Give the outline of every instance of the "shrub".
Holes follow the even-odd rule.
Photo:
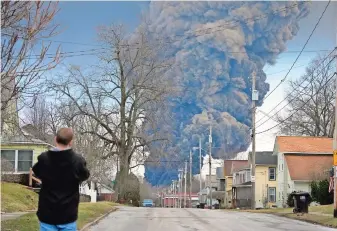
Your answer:
[[[316,182],[316,181],[311,182],[310,187],[311,185],[311,194],[312,200],[317,202],[321,204],[321,205],[325,205],[333,203],[333,193],[329,193],[328,188],[329,190],[329,182],[327,179]]]
[[[294,202],[293,197],[290,193],[289,195],[288,193],[287,204],[289,207],[294,207]]]

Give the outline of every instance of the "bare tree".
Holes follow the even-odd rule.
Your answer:
[[[334,127],[334,105],[336,90],[334,83],[336,76],[331,79],[334,73],[334,63],[332,62],[332,58],[324,58],[319,54],[310,64],[307,68],[305,75],[298,79],[289,83],[288,98],[289,105],[284,116],[278,116],[278,121],[281,122],[280,126],[282,133],[292,135],[298,135],[321,136],[333,137]],[[291,115],[291,117],[287,119]]]
[[[32,99],[30,103],[34,102],[35,97],[40,91],[41,78],[45,72],[55,67],[59,61],[58,54],[58,48],[55,52],[55,55],[46,54],[51,48],[51,42],[44,42],[40,39],[47,39],[55,35],[58,25],[54,25],[52,22],[58,10],[58,2],[26,1],[1,1],[1,8],[1,65],[1,130],[3,127],[4,123],[14,123],[11,115],[15,115],[18,109],[17,106],[19,100],[24,101],[28,104],[28,98]],[[15,123],[14,126],[19,126]]]
[[[103,183],[113,179],[113,175],[116,170],[116,160],[111,157],[103,159],[101,157],[108,151],[104,146],[104,142],[101,141],[99,137],[93,135],[86,132],[99,128],[98,127],[98,123],[88,116],[82,115],[78,115],[74,116],[73,106],[66,103],[53,104],[53,105],[48,104],[44,98],[39,98],[36,102],[33,107],[26,110],[25,115],[24,122],[29,123],[21,128],[30,134],[34,137],[51,144],[54,142],[54,137],[58,129],[62,127],[70,127],[73,129],[75,136],[73,143],[73,149],[85,157],[87,161],[88,167],[91,173],[90,180],[100,183]]]
[[[125,197],[125,181],[128,177],[130,164],[135,153],[143,153],[150,145],[167,140],[165,134],[158,133],[155,119],[157,109],[164,106],[164,100],[171,89],[167,84],[165,72],[171,67],[165,56],[164,44],[151,42],[145,29],[140,26],[133,36],[129,37],[124,31],[122,26],[109,26],[100,28],[99,37],[107,46],[107,54],[100,55],[100,65],[89,72],[84,71],[77,67],[69,67],[69,75],[59,79],[58,84],[54,81],[51,87],[63,98],[68,99],[73,107],[73,117],[84,116],[96,124],[87,128],[82,131],[100,139],[106,152],[102,152],[101,158],[106,159],[118,155],[120,165],[118,185],[119,199]]]

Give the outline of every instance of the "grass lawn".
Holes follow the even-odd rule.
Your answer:
[[[337,219],[332,217],[334,216],[333,215],[329,216],[313,214],[308,213],[310,214],[305,214],[302,216],[298,216],[295,214],[286,214],[285,217],[291,218],[299,220],[306,221],[312,223],[330,227],[337,228]]]
[[[333,213],[333,205],[323,205],[321,206],[317,206],[309,207],[309,212],[317,212],[325,214],[332,215]]]
[[[322,206],[317,206],[309,207],[309,214],[305,214],[302,216],[298,216],[292,212],[293,208],[279,208],[271,209],[251,210],[238,210],[243,212],[264,213],[273,214],[290,218],[309,222],[326,226],[337,228],[337,219],[333,217],[333,205],[324,205]],[[310,214],[310,212],[314,212],[316,214]],[[331,216],[326,216],[329,215]]]
[[[23,212],[31,210],[35,210],[37,209],[38,201],[38,194],[30,190],[19,184],[1,182],[1,211],[4,212]]]
[[[78,229],[81,229],[86,224],[93,221],[99,217],[103,215],[109,211],[113,210],[116,204],[111,202],[99,202],[97,203],[81,203],[79,209]],[[35,213],[29,213],[17,219],[13,220],[9,220],[1,222],[1,231],[35,231],[39,229],[39,225],[38,220]]]

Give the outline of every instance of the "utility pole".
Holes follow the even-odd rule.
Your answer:
[[[192,187],[192,150],[190,150],[190,172],[189,177],[190,175],[189,179],[190,177],[189,182],[189,205],[191,205],[192,199],[191,201]]]
[[[187,161],[185,161],[185,165],[184,178],[185,179],[184,184],[185,189],[184,190],[184,208],[186,208],[186,204],[187,200],[186,202],[187,196]]]
[[[174,208],[178,207],[177,206],[177,182],[178,181],[174,180]]]
[[[202,187],[202,152],[201,141],[201,137],[199,137],[199,160],[200,176],[200,186],[199,186],[200,188],[199,193],[201,193]]]
[[[182,180],[183,174],[182,176],[183,170],[181,169],[179,169],[179,208],[183,207],[182,206],[182,195],[181,195],[183,190],[182,189]]]
[[[256,117],[255,119],[256,110],[256,106],[255,101],[258,100],[258,93],[255,88],[256,88],[256,74],[254,70],[252,78],[252,150],[251,167],[251,181],[252,185],[251,200],[251,205],[252,209],[255,209],[255,166],[256,168],[255,161],[255,156],[256,142],[255,144],[256,138],[255,123]]]
[[[212,148],[212,125],[210,125],[209,143],[209,187],[210,191],[209,192],[210,209],[212,209],[212,201],[213,203],[212,196],[212,186],[211,173],[212,167],[211,162],[212,156],[211,152]]]
[[[178,208],[180,208],[180,195],[181,187],[180,186],[181,182],[180,178],[181,178],[180,170],[179,169],[178,178]]]
[[[337,218],[337,92],[336,90],[335,109],[335,124],[333,140],[333,148],[334,166],[334,175],[333,173],[334,179],[334,210],[333,214],[334,218]],[[336,42],[335,51],[335,57],[336,67],[336,71],[335,75],[337,72],[337,27],[336,30],[336,39],[335,44]],[[336,88],[337,86],[337,75],[336,77]]]
[[[173,179],[172,181],[172,193],[173,197],[172,199],[173,209],[175,206],[175,183]]]

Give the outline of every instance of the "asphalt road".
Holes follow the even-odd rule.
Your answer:
[[[328,231],[332,230],[336,231],[336,229],[327,228],[307,223],[289,219],[266,214],[257,214],[229,211],[194,209],[157,208],[142,208],[122,207],[117,211],[112,213],[89,230],[92,231],[129,231],[133,230],[142,231],[203,231],[207,230],[218,231],[277,231],[283,230],[290,231]]]

